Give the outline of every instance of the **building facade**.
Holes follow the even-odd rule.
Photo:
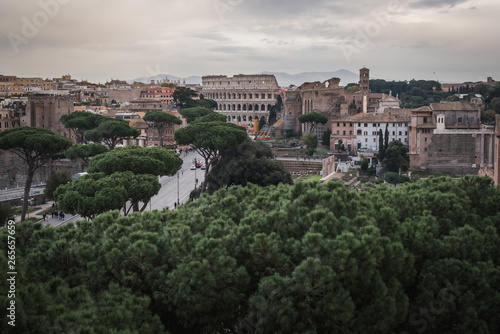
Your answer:
[[[409,155],[411,168],[426,169],[433,171],[458,175],[472,174],[476,175],[481,167],[489,166],[493,167],[494,159],[494,129],[490,126],[480,124],[480,108],[470,103],[453,103],[431,103],[430,106],[419,108],[412,111],[411,122],[409,131],[410,137]]]
[[[397,140],[408,146],[409,144],[409,137],[408,128],[410,120],[411,111],[407,109],[393,108],[395,109],[385,109],[383,113],[361,113],[351,116],[340,117],[332,122],[332,132],[330,144],[332,149],[339,150],[338,144],[341,139],[345,149],[355,153],[359,150],[374,151],[379,151],[379,132],[381,129],[385,139],[387,129],[389,136],[389,142]]]
[[[254,120],[264,117],[266,120],[272,107],[276,104],[278,95],[280,94],[280,88],[274,75],[245,75],[242,74],[229,77],[221,75],[217,76],[206,76],[202,77],[202,92],[205,98],[215,100],[219,106],[214,110],[226,116],[229,122],[244,123],[250,123]]]

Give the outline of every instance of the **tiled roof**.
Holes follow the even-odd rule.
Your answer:
[[[447,103],[431,103],[431,107],[433,111],[478,111],[479,108],[469,103],[454,102],[451,102]]]

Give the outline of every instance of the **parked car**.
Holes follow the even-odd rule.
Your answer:
[[[201,166],[201,170],[205,170],[206,169],[205,164],[202,164]]]
[[[190,166],[190,170],[195,170],[196,168],[196,167],[194,164]]]

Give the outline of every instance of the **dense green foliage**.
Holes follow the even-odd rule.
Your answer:
[[[265,144],[261,142],[255,142],[247,138],[242,143],[235,147],[221,152],[221,158],[215,167],[211,170],[206,179],[208,192],[211,193],[221,188],[236,185],[246,186],[249,182],[261,186],[277,185],[280,183],[291,184],[293,183],[291,175],[284,168],[280,161],[274,160],[274,156],[270,148]]]
[[[320,113],[316,112],[313,112],[301,115],[298,119],[300,123],[307,123],[309,126],[308,132],[313,133],[315,129],[318,124],[325,124],[328,122],[328,118],[324,115]]]
[[[198,105],[197,101],[193,100],[193,97],[197,96],[197,92],[189,88],[185,87],[176,87],[176,88],[172,96],[175,103],[181,108],[190,108],[197,107]]]
[[[128,146],[119,148],[97,156],[93,158],[88,169],[88,173],[101,172],[109,175],[115,172],[121,172],[130,171],[136,174],[148,174],[160,176],[166,175],[171,176],[175,174],[182,165],[182,159],[172,151],[159,147],[150,147],[144,148],[137,146]]]
[[[200,96],[200,99],[196,101],[198,106],[201,107],[203,107],[209,109],[216,109],[218,106],[217,102],[211,99],[206,99],[201,97],[203,97],[202,93]]]
[[[96,156],[92,159],[88,169],[89,174],[85,177],[80,178],[65,186],[57,188],[55,194],[61,209],[66,212],[77,213],[84,217],[91,219],[104,212],[111,210],[123,208],[126,215],[133,209],[137,211],[144,211],[151,198],[158,193],[161,187],[157,177],[167,175],[174,175],[182,165],[182,160],[172,151],[159,147],[152,147],[144,148],[137,146],[126,146]],[[142,201],[142,207],[139,206]]]
[[[217,122],[226,123],[227,119],[224,115],[219,113],[213,112],[207,114],[196,118],[192,123],[212,122]]]
[[[61,116],[61,121],[64,125],[64,126],[72,131],[78,143],[82,144],[86,142],[84,135],[85,131],[93,129],[97,127],[101,123],[110,120],[110,119],[100,115],[88,112],[81,111],[77,111],[70,114],[65,115]]]
[[[220,151],[229,149],[236,146],[248,137],[246,131],[243,127],[230,123],[225,123],[218,121],[209,121],[207,122],[199,121],[193,123],[186,127],[178,130],[174,134],[176,142],[180,145],[189,145],[195,149],[202,157],[205,163],[205,177],[210,172],[210,168],[216,165],[220,157]],[[203,190],[206,190],[206,183],[204,183]]]
[[[311,156],[313,155],[318,145],[318,140],[316,134],[310,133],[306,134],[304,134],[301,138],[302,143],[307,147],[305,149],[306,155]]]
[[[393,96],[398,96],[401,101],[403,107],[408,108],[415,108],[435,102],[440,102],[452,94],[450,93],[441,91],[441,85],[438,81],[428,80],[415,80],[413,79],[409,81],[388,81],[380,79],[370,80],[370,90],[374,93],[383,93],[387,94],[392,93]],[[458,93],[458,91],[453,93]]]
[[[47,129],[35,127],[18,127],[20,128],[11,129],[0,132],[0,149],[5,150],[9,150],[21,158],[27,166],[27,177],[25,182],[23,208],[20,221],[24,221],[28,208],[29,195],[33,178],[35,171],[47,163],[52,156],[67,149],[72,145],[71,140],[62,136],[58,135]]]
[[[65,156],[69,159],[73,160],[79,158],[81,158],[87,165],[90,163],[90,159],[95,156],[104,153],[108,151],[108,149],[105,145],[98,143],[92,143],[88,144],[77,144],[73,145],[65,151]]]
[[[87,139],[97,143],[103,142],[111,151],[124,139],[133,137],[134,138],[140,135],[140,131],[137,129],[130,126],[125,120],[117,119],[113,119],[100,123],[96,128],[89,130],[85,131],[84,135]]]
[[[210,114],[215,113],[211,110],[203,107],[192,107],[194,108],[190,108],[182,109],[180,112],[182,116],[186,119],[188,123],[193,123],[197,118]]]
[[[58,187],[54,193],[57,199],[59,207],[62,211],[74,214],[80,214],[83,218],[92,219],[102,213],[112,210],[124,209],[124,214],[127,215],[131,209],[138,206],[141,201],[143,204],[139,211],[144,211],[151,198],[159,192],[161,185],[156,176],[147,174],[135,174],[128,171],[126,172],[118,172],[108,175],[101,173],[91,173],[75,180],[68,184]]]
[[[399,168],[403,171],[407,171],[409,167],[409,163],[408,148],[404,144],[397,140],[395,140],[390,142],[385,152],[384,169],[388,171],[395,172],[399,172]]]
[[[10,202],[0,202],[0,227],[4,227],[7,222],[9,218],[10,220],[14,215],[14,209],[11,205]]]
[[[60,185],[63,185],[71,182],[72,180],[71,175],[67,172],[63,170],[60,170],[50,175],[46,182],[46,184],[44,192],[47,198],[47,199],[51,200],[55,199],[54,192]]]
[[[330,141],[332,132],[330,128],[328,128],[323,132],[321,144],[325,146],[329,149],[330,149]]]
[[[454,333],[498,333],[500,329],[500,230],[500,189],[492,187],[490,178],[466,177],[459,180],[431,178],[392,189],[385,185],[361,191],[349,191],[340,183],[301,183],[263,188],[254,185],[224,189],[172,211],[135,213],[124,218],[116,212],[101,215],[91,222],[79,222],[77,229],[71,225],[56,228],[24,223],[16,226],[17,285],[16,296],[16,333],[74,332],[79,333],[263,333]],[[0,244],[7,245],[7,228],[0,231]],[[5,310],[8,302],[6,294],[0,294],[0,307]],[[7,264],[5,247],[0,254],[0,264],[5,268]],[[5,316],[0,325],[0,332],[9,333]],[[7,280],[1,280],[0,289],[7,292]]]

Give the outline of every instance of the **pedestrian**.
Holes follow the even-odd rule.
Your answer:
[[[47,220],[46,219],[46,213],[44,213],[43,216],[43,221]]]
[[[174,205],[174,209],[178,208],[177,207],[177,202],[175,202]]]

